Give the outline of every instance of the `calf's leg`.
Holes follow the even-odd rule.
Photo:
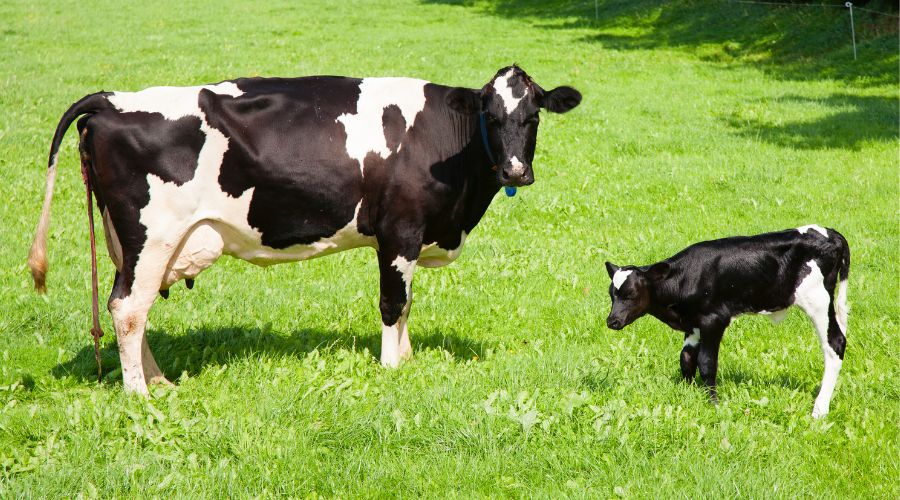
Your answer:
[[[410,357],[412,352],[407,325],[407,321],[411,305],[411,283],[420,245],[416,245],[415,249],[404,252],[391,245],[380,244],[378,254],[380,273],[380,310],[382,318],[382,342],[380,360],[382,365],[388,367],[397,367],[401,359]]]
[[[841,303],[840,319],[835,309],[834,286],[829,290],[819,269],[811,265],[812,271],[800,284],[795,293],[795,303],[804,310],[811,320],[817,332],[824,359],[824,370],[820,390],[813,407],[812,416],[816,418],[824,417],[828,412],[838,376],[842,366],[846,340],[844,328],[846,328],[846,305]],[[841,292],[845,301],[845,289]]]
[[[719,348],[724,331],[724,327],[713,326],[700,329],[700,342],[697,359],[700,375],[708,389],[710,400],[713,404],[718,404],[716,384]]]
[[[683,378],[689,383],[693,381],[696,375],[698,350],[700,342],[700,333],[699,329],[694,329],[692,333],[685,332],[685,337],[682,351],[680,357],[680,365]]]

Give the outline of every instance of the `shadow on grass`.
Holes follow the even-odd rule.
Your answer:
[[[768,123],[755,116],[747,117],[733,115],[725,119],[729,126],[738,130],[740,135],[761,140],[782,146],[806,149],[820,149],[831,148],[858,149],[867,141],[889,141],[898,139],[897,124],[900,120],[898,112],[898,99],[894,97],[868,96],[859,96],[844,94],[836,94],[824,99],[814,99],[798,96],[787,96],[776,99],[776,103],[792,105],[822,105],[834,109],[821,118],[809,121],[800,121],[784,123]]]
[[[744,385],[769,386],[775,386],[800,392],[807,392],[816,395],[819,389],[818,384],[809,380],[800,380],[789,374],[782,373],[774,374],[763,372],[748,371],[745,367],[724,368],[720,366],[717,376],[717,386],[721,387],[723,383],[732,387],[736,387]],[[706,390],[705,385],[697,374],[690,384],[698,390]],[[681,375],[680,371],[673,371],[671,379],[675,384],[683,384],[687,383]]]
[[[633,50],[663,48],[680,48],[692,50],[702,59],[722,62],[743,61],[764,66],[765,70],[782,79],[803,80],[826,78],[852,80],[861,85],[883,85],[897,82],[897,18],[860,11],[854,13],[859,59],[853,60],[849,17],[842,0],[826,0],[827,7],[753,5],[728,2],[625,0],[600,0],[596,17],[594,1],[500,0],[420,0],[425,3],[472,7],[495,16],[529,20],[542,29],[577,29],[595,32],[580,39],[617,50]],[[896,3],[872,1],[868,7],[896,14]]]
[[[248,357],[263,353],[301,358],[315,350],[347,350],[355,352],[368,352],[377,363],[381,342],[380,335],[357,336],[347,332],[319,330],[299,330],[286,335],[275,333],[267,329],[237,327],[190,330],[183,335],[173,336],[164,332],[152,330],[147,332],[147,338],[155,359],[166,377],[174,381],[184,372],[194,376],[205,367],[223,365],[235,358]],[[454,334],[445,334],[432,331],[416,335],[414,331],[411,337],[414,351],[425,349],[441,349],[451,354],[456,360],[483,359],[485,351],[492,346],[485,343],[477,343]],[[83,380],[95,380],[97,374],[93,346],[86,341],[86,345],[70,360],[54,367],[50,373],[55,377],[71,376]],[[120,365],[117,343],[111,343],[100,348],[105,383],[121,383]]]

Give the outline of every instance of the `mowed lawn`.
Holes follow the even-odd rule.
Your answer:
[[[825,79],[700,58],[691,49],[604,43],[590,5],[545,16],[516,16],[442,2],[232,2],[226,6],[183,0],[130,4],[72,1],[8,2],[0,5],[0,352],[0,497],[330,496],[721,497],[899,497],[900,339],[898,332],[898,108],[896,79]],[[63,144],[51,228],[49,295],[35,295],[25,262],[44,191],[47,152],[57,120],[72,102],[96,90],[133,90],[155,85],[192,85],[251,75],[407,76],[479,88],[500,68],[516,61],[545,88],[571,84],[584,94],[583,105],[566,115],[542,115],[533,185],[510,199],[499,195],[454,265],[416,271],[410,325],[416,358],[393,371],[379,367],[378,265],[370,248],[306,262],[261,268],[226,257],[198,278],[193,291],[178,285],[151,310],[148,338],[158,361],[176,388],[155,388],[150,400],[123,394],[112,322],[102,310],[105,381],[97,385],[90,336],[90,267],[84,194],[73,127]],[[799,310],[776,327],[763,317],[740,317],[725,334],[720,361],[720,405],[709,405],[703,388],[680,383],[678,357],[683,337],[649,317],[618,333],[605,328],[609,281],[602,263],[648,264],[699,240],[789,228],[812,223],[839,229],[851,243],[849,346],[829,416],[818,422],[809,416],[822,374],[822,357],[815,331]],[[104,305],[114,271],[101,244],[101,294]]]

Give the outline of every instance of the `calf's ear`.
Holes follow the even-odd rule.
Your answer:
[[[578,106],[582,99],[582,95],[576,89],[566,86],[561,86],[552,90],[543,92],[540,101],[540,106],[551,112],[558,113],[564,113]]]
[[[671,269],[669,263],[665,262],[659,262],[650,266],[645,273],[646,277],[653,281],[661,280],[667,277]]]
[[[447,95],[445,99],[446,104],[452,109],[460,113],[468,115],[475,114],[481,111],[481,96],[479,92],[474,90],[462,88],[453,88]]]
[[[615,273],[619,270],[619,266],[617,266],[608,261],[605,264],[609,277],[612,278]]]

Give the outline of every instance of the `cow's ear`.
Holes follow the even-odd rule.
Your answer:
[[[619,270],[619,266],[618,266],[608,261],[605,264],[609,277],[612,278],[615,273]]]
[[[658,262],[658,263],[651,265],[644,273],[646,277],[652,281],[658,281],[666,278],[671,270],[670,264],[666,262]]]
[[[548,111],[556,113],[564,113],[578,106],[582,99],[581,93],[571,87],[565,86],[561,86],[552,90],[543,92],[540,101],[540,106]]]
[[[446,95],[446,104],[452,109],[460,113],[468,115],[476,114],[481,111],[481,96],[479,92],[471,89],[459,88],[454,88]]]

